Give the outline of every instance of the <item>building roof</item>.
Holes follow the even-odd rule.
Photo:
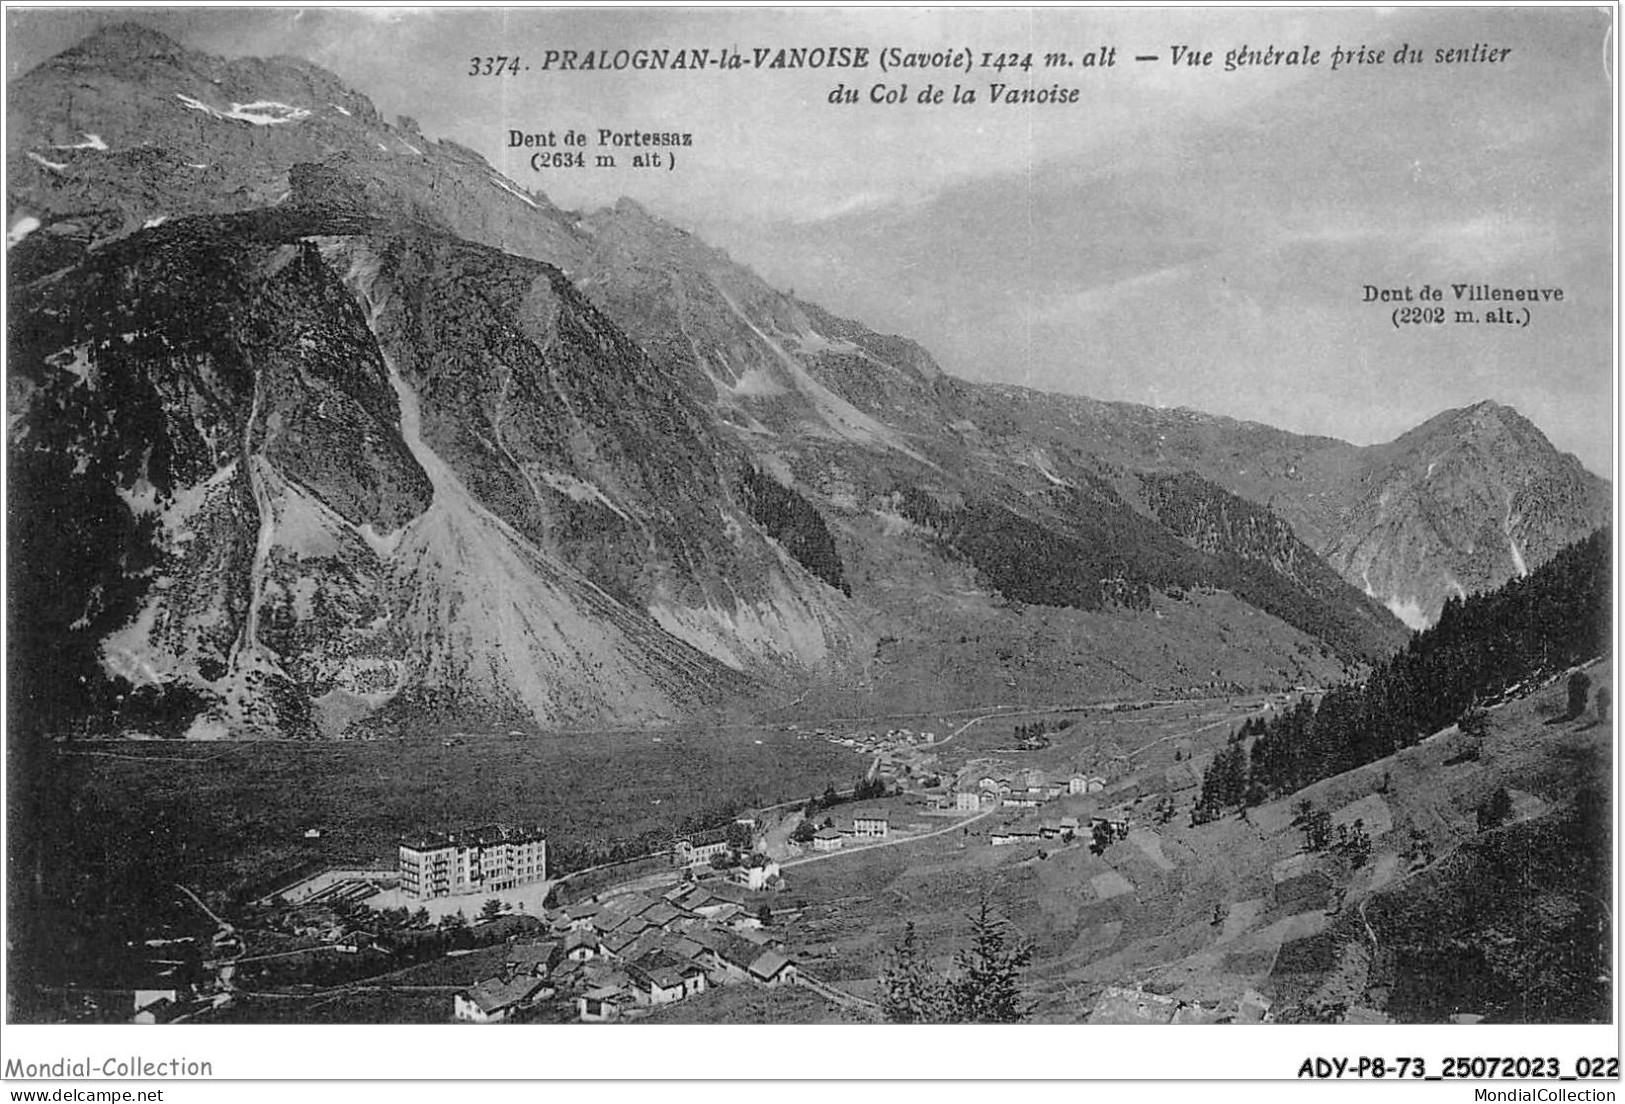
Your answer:
[[[769,950],[762,953],[749,967],[749,971],[753,976],[766,980],[770,980],[781,972],[785,967],[792,965],[791,961],[776,951]]]
[[[540,827],[511,825],[498,823],[471,828],[464,828],[447,831],[424,831],[403,837],[400,844],[412,850],[423,851],[436,850],[448,847],[482,847],[500,844],[519,844],[545,841],[545,833]]]
[[[833,828],[825,828],[818,831],[813,838],[827,840],[841,838],[841,833],[837,830]]]
[[[627,918],[616,924],[612,930],[616,933],[624,933],[637,934],[643,931],[657,926],[649,921],[645,916],[638,915]]]
[[[477,921],[475,926],[479,928],[482,938],[492,940],[510,938],[540,933],[546,925],[541,918],[529,914],[519,913],[511,913],[484,920]]]
[[[738,904],[742,904],[747,895],[747,891],[724,880],[716,879],[706,883],[712,899],[710,903],[714,904],[720,901]]]
[[[697,848],[719,844],[727,842],[728,827],[724,826],[695,833],[691,833],[679,838],[678,844],[687,843],[690,847]]]
[[[606,915],[611,914],[619,918],[613,922],[618,923],[622,920],[640,915],[660,903],[653,899],[637,892],[612,898],[603,904],[603,911]]]
[[[668,975],[680,984],[683,977],[698,972],[702,972],[698,966],[663,947],[655,947],[641,954],[635,961],[631,969],[640,970],[659,980],[662,974]]]
[[[743,971],[748,971],[752,965],[761,959],[764,953],[758,945],[732,932],[716,932],[714,936],[714,952],[719,958]]]
[[[711,895],[710,891],[707,887],[700,885],[695,885],[688,888],[681,897],[676,899],[675,903],[678,907],[692,911],[704,905]]]
[[[526,944],[516,944],[509,948],[504,960],[523,966],[528,965],[547,965],[561,945],[556,941]]]
[[[576,929],[566,934],[563,945],[566,954],[582,947],[598,948],[599,944],[599,938],[594,932],[588,929]]]
[[[641,914],[643,919],[657,926],[663,926],[678,918],[682,913],[667,902],[661,902]]]
[[[687,936],[681,936],[671,944],[671,952],[685,959],[692,960],[704,954],[707,948],[696,940]]]
[[[572,920],[586,919],[596,916],[603,908],[602,903],[591,901],[582,901],[568,906],[565,910],[565,915]]]
[[[467,991],[468,996],[486,1015],[528,1000],[544,984],[538,979],[527,977],[517,977],[507,982],[494,978],[480,982]]]
[[[617,930],[605,935],[602,942],[603,950],[612,954],[621,955],[629,947],[637,941],[642,932]]]

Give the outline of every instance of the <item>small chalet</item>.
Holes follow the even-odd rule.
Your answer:
[[[777,987],[783,985],[793,985],[798,982],[799,971],[793,962],[775,950],[766,950],[748,966],[748,973],[751,979],[761,985],[768,987]]]
[[[637,932],[617,930],[609,933],[604,936],[600,945],[600,953],[607,958],[622,959],[626,957],[627,950],[638,942],[641,933]]]
[[[711,958],[713,966],[730,980],[744,980],[751,977],[751,966],[764,957],[764,948],[739,934],[728,932],[718,932],[713,934]]]
[[[532,1005],[540,996],[552,994],[552,990],[539,978],[520,976],[507,981],[495,978],[485,980],[454,997],[454,1013],[457,1020],[476,1023],[492,1023],[504,1021]]]
[[[513,976],[547,977],[555,963],[562,955],[562,943],[553,941],[539,943],[517,944],[510,947],[505,957],[504,970]]]
[[[838,850],[844,845],[845,839],[840,832],[832,828],[824,828],[814,835],[812,843],[815,851],[825,852]]]
[[[959,811],[975,811],[979,809],[981,800],[980,792],[973,790],[962,790],[955,793],[955,808]]]
[[[585,929],[593,926],[595,920],[604,907],[598,902],[578,902],[567,907],[564,913],[569,925],[573,929]]]
[[[577,962],[584,962],[600,954],[600,938],[596,931],[590,929],[572,929],[566,936],[562,945],[564,958]]]
[[[595,986],[576,998],[578,1018],[583,1022],[607,1022],[619,1019],[624,1011],[636,1002],[635,996],[626,986],[617,984]]]
[[[658,1005],[672,1003],[705,990],[706,982],[705,971],[693,962],[685,961],[666,951],[654,951],[640,959],[628,969],[635,1000],[641,1004]]]

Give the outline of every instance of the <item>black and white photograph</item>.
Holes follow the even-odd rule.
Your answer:
[[[5,1016],[8,1085],[346,1077],[631,1076],[571,1055],[698,1044],[739,1026],[781,1026],[778,1076],[1552,1080],[1618,1085],[1614,649],[1617,200],[1616,6],[1389,7],[6,7]],[[943,1041],[928,1070],[887,1047],[901,1025],[1030,1025],[1036,1054],[999,1039],[980,1068],[939,1068],[975,1028],[912,1036]],[[346,1064],[252,1043],[313,1026],[367,1043]],[[560,1067],[523,1069],[499,1024],[535,1028]],[[673,1058],[642,1077],[733,1077],[720,1042],[701,1068]],[[1174,1036],[1212,1057],[1180,1071],[1157,1064]],[[853,1065],[805,1040],[862,1039]]]

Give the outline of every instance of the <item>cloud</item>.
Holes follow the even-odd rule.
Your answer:
[[[1487,272],[1538,259],[1550,259],[1557,244],[1556,237],[1549,226],[1541,222],[1509,216],[1503,213],[1491,212],[1465,220],[1430,226],[1416,240],[1416,252],[1434,255],[1443,263],[1477,273]]]
[[[373,23],[392,24],[400,23],[410,18],[433,18],[434,11],[416,8],[366,7],[349,9],[350,13],[357,18]]]
[[[1148,292],[1169,287],[1196,275],[1201,261],[1168,266],[1093,287],[1062,290],[1036,296],[1018,303],[1012,311],[1013,319],[1019,325],[1062,325],[1076,323],[1090,316],[1108,312]]]

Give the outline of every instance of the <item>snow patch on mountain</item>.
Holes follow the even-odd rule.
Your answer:
[[[229,110],[220,110],[202,101],[181,93],[174,94],[185,106],[218,119],[239,121],[260,126],[278,125],[296,122],[310,116],[311,112],[307,109],[267,100],[239,103],[233,102]]]
[[[105,141],[97,134],[91,133],[84,133],[85,141],[73,144],[54,145],[52,149],[65,150],[75,150],[84,149],[98,151],[107,151],[109,148]]]
[[[540,205],[513,184],[501,178],[492,178],[490,182],[496,187],[518,198],[533,208],[540,209]]]
[[[40,220],[32,216],[25,216],[13,222],[8,230],[7,239],[7,247],[9,248],[21,242],[42,225]]]
[[[1421,603],[1415,599],[1388,598],[1385,605],[1399,620],[1414,631],[1421,631],[1429,627],[1431,622]]]

